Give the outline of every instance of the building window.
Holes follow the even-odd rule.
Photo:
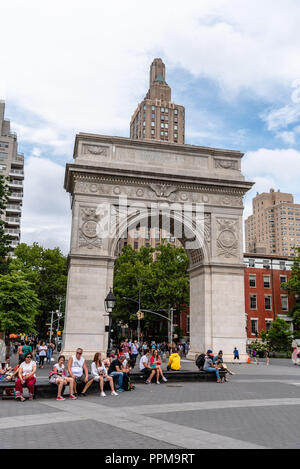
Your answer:
[[[252,288],[256,288],[256,275],[249,275],[249,286]]]
[[[0,142],[0,148],[8,148],[9,144],[6,142]]]
[[[189,334],[190,332],[190,315],[187,315],[186,318],[186,333]]]
[[[287,282],[287,277],[285,276],[280,276],[280,285],[282,285],[282,284]]]
[[[178,138],[178,134],[176,133],[174,133],[174,138],[177,139]]]
[[[155,134],[155,130],[152,129],[151,132],[152,136],[153,135]]]
[[[8,158],[8,154],[6,153],[0,152],[0,157],[3,158]]]
[[[8,166],[0,164],[0,170],[4,170],[2,171],[6,170],[6,167]]]
[[[286,295],[281,295],[281,301],[282,311],[288,311],[288,296]]]
[[[269,332],[272,326],[272,320],[266,320],[266,332]]]
[[[249,268],[255,268],[255,259],[249,259]]]
[[[178,126],[176,125],[174,125],[174,130],[178,130]]]
[[[165,113],[168,113],[168,108],[165,108]]]
[[[152,119],[155,119],[155,115],[156,114],[152,113]]]
[[[270,276],[264,276],[264,288],[265,288],[269,289],[271,286]]]
[[[164,107],[161,107],[161,112],[164,112],[165,111]]]
[[[178,113],[178,109],[174,109],[174,114],[177,115]]]
[[[155,111],[155,106],[152,106],[152,111]]]
[[[251,319],[251,334],[254,335],[258,335],[258,320],[256,319]]]
[[[286,269],[286,265],[285,261],[280,261],[280,270],[285,270]]]
[[[137,250],[138,248],[138,243],[136,240],[134,243],[134,249]]]
[[[264,261],[263,259],[263,268],[265,269],[269,269],[270,267],[270,261],[265,259]]]
[[[155,126],[155,122],[151,122],[151,126],[154,127]]]
[[[163,123],[161,123],[161,128],[164,128],[165,126],[165,124]]]
[[[272,296],[268,295],[266,296],[265,297],[265,310],[269,310],[268,311],[272,310],[272,304],[271,297]]]
[[[257,296],[255,295],[250,295],[250,309],[255,310],[257,309]]]

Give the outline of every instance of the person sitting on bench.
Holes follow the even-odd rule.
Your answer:
[[[181,369],[180,356],[177,352],[177,349],[175,348],[172,349],[172,354],[170,355],[169,360],[167,367],[167,370],[170,371],[178,371]]]
[[[146,379],[146,384],[150,384],[152,379],[155,375],[156,373],[157,382],[159,378],[159,370],[155,368],[153,370],[150,365],[149,354],[149,349],[144,349],[144,355],[141,357],[139,365],[140,370],[143,374]]]
[[[213,352],[212,350],[208,350],[205,359],[205,361],[203,369],[205,372],[212,373],[216,373],[217,383],[220,383],[221,381],[221,380],[218,367],[216,366],[218,365],[214,365],[213,360],[214,357]]]
[[[74,379],[70,377],[67,377],[65,373],[65,368],[64,364],[65,360],[65,356],[61,355],[58,360],[58,361],[59,362],[54,365],[49,377],[49,382],[52,384],[56,384],[58,387],[57,400],[65,400],[65,398],[61,395],[63,387],[69,385],[70,393],[69,398],[74,400],[77,399],[73,394],[74,383]]]

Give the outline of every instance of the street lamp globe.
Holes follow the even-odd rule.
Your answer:
[[[107,312],[110,311],[112,311],[114,308],[115,307],[116,299],[113,293],[111,288],[110,287],[110,291],[107,296],[105,300],[105,308]]]

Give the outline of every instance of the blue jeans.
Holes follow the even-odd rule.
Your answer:
[[[220,377],[219,370],[216,368],[209,367],[204,370],[206,372],[213,373],[213,371],[216,375],[217,380],[221,378]]]
[[[47,352],[47,358],[48,362],[50,362],[52,357],[53,351],[52,349],[48,349]]]
[[[123,373],[121,372],[113,371],[115,372],[111,372],[109,376],[113,376],[111,377],[117,376],[118,378],[118,387],[119,389],[122,388],[123,382]]]

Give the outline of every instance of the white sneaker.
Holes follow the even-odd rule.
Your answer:
[[[106,397],[106,394],[103,392],[101,392],[101,396],[104,397]]]
[[[169,381],[164,377],[162,377],[162,380],[165,382]]]
[[[160,384],[159,380],[158,382],[157,380],[156,384]]]
[[[117,395],[119,394],[114,391],[112,391],[111,394],[113,396],[119,396]]]

